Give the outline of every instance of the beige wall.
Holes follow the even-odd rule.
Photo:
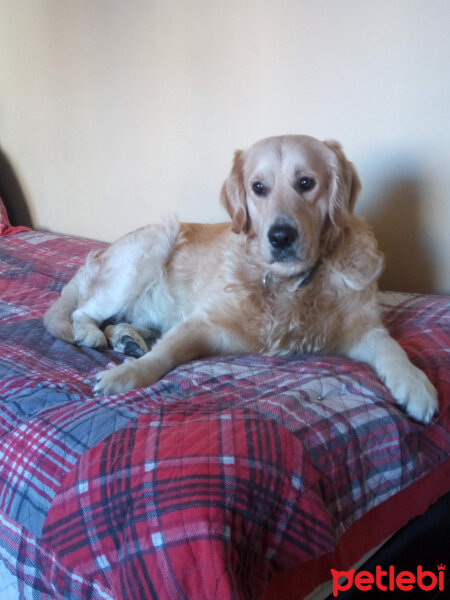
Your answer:
[[[0,0],[0,143],[20,179],[36,226],[108,240],[175,210],[182,220],[215,221],[225,217],[218,203],[218,192],[231,163],[232,151],[268,135],[295,132],[339,139],[360,173],[364,188],[357,210],[372,222],[389,261],[383,284],[384,288],[450,292],[450,194],[449,43],[450,1],[443,0]]]

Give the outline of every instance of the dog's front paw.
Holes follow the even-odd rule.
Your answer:
[[[101,350],[106,349],[108,345],[106,338],[102,331],[96,327],[90,327],[78,332],[74,342],[76,346],[84,347],[93,348]]]
[[[93,388],[95,395],[109,395],[128,391],[142,386],[141,379],[139,375],[139,371],[134,364],[130,361],[116,367],[98,373],[96,377],[96,382]]]
[[[391,372],[389,378],[386,382],[398,404],[403,407],[411,417],[420,422],[429,423],[438,409],[437,391],[423,372],[411,364],[409,369],[398,369],[396,373],[395,367]]]

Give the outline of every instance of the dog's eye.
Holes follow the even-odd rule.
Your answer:
[[[257,181],[252,184],[252,189],[254,193],[258,196],[262,196],[266,195],[266,189],[263,183],[259,181]]]
[[[308,177],[302,177],[298,180],[297,187],[300,192],[300,193],[305,192],[311,191],[315,186],[316,185],[316,181],[312,178]]]

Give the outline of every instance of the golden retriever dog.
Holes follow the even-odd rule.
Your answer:
[[[254,353],[277,355],[301,353],[335,353],[368,363],[387,386],[398,404],[414,419],[429,423],[438,407],[436,391],[423,372],[416,368],[382,324],[376,294],[383,261],[368,225],[352,213],[361,185],[353,164],[348,161],[337,141],[322,142],[307,136],[294,135],[267,138],[235,154],[232,169],[221,190],[221,200],[232,221],[213,225],[171,222],[140,228],[101,251],[93,252],[43,318],[51,334],[81,346],[104,348],[108,345],[138,358],[97,374],[94,393],[112,394],[150,385],[181,363],[210,355]],[[156,329],[160,336],[149,352],[145,341]]]

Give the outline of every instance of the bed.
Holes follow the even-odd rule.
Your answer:
[[[43,313],[83,262],[88,252],[104,243],[11,225],[1,200],[0,204],[0,599],[138,599],[300,600],[330,578],[330,569],[347,569],[450,491],[450,450],[449,297],[380,292],[385,324],[416,365],[424,370],[439,390],[440,412],[428,427],[407,418],[369,366],[349,359],[311,355],[282,358],[259,356],[229,356],[199,360],[180,366],[151,387],[105,397],[93,397],[91,383],[97,371],[124,361],[123,355],[72,346],[52,337],[42,326]]]

